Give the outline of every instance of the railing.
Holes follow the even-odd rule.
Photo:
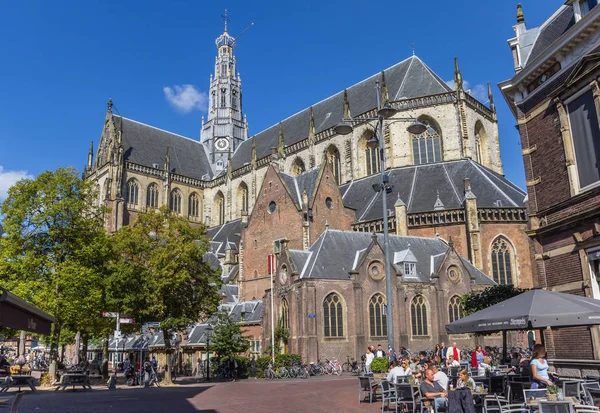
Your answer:
[[[493,112],[486,106],[470,95],[466,93],[466,100],[467,104],[473,108],[478,111],[483,115],[488,117],[492,117],[493,116]]]

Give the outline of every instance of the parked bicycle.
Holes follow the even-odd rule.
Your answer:
[[[353,374],[358,374],[360,368],[359,364],[354,358],[350,358],[350,356],[347,356],[347,360],[346,362],[342,364],[342,370],[346,372],[355,373]]]

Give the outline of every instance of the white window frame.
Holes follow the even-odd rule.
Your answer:
[[[417,276],[416,271],[416,263],[412,262],[404,262],[404,275],[407,277],[415,277]]]
[[[589,249],[586,252],[588,259],[588,261],[590,276],[590,283],[592,291],[592,297],[596,299],[600,299],[600,273],[596,273],[594,267],[593,262],[600,260],[600,246]],[[597,255],[597,258],[593,257]]]

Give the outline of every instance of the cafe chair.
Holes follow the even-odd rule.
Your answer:
[[[566,380],[562,382],[562,392],[565,397],[572,397],[580,401],[581,395],[581,386],[582,382],[577,380]]]
[[[500,396],[496,396],[497,405],[500,409],[500,413],[526,413],[528,409],[522,406],[524,405],[520,404],[512,404],[506,403],[509,401],[505,398],[501,398]]]
[[[410,409],[412,410],[412,413],[416,413],[417,403],[415,396],[415,392],[413,386],[409,383],[398,383],[395,385],[396,397],[396,413],[400,405],[410,405]]]
[[[523,393],[525,402],[532,399],[536,400],[546,398],[547,393],[547,389],[529,389],[527,390],[523,390]]]
[[[539,413],[573,413],[573,403],[570,401],[539,401]]]
[[[386,404],[389,411],[389,403],[396,403],[396,413],[397,411],[397,402],[395,388],[387,380],[383,379],[381,382],[382,396],[382,413],[383,413]]]
[[[373,399],[376,395],[375,392],[375,388],[376,384],[373,378],[369,376],[359,376],[359,398],[358,396],[359,404],[363,399],[363,397],[366,398],[366,394],[368,394],[370,404],[372,404]]]

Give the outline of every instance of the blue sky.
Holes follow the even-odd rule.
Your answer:
[[[230,34],[236,35],[253,21],[255,26],[239,39],[236,52],[242,82],[244,111],[248,117],[250,133],[254,134],[286,117],[410,56],[413,41],[417,55],[446,81],[453,78],[453,57],[459,57],[464,79],[477,91],[488,82],[493,83],[498,112],[503,162],[507,177],[524,189],[524,177],[520,145],[515,121],[495,84],[514,75],[507,40],[513,36],[517,1],[432,0],[425,2],[392,1],[367,3],[355,0],[286,2],[282,1],[245,1],[209,2],[193,0],[135,0],[71,1],[24,0],[1,3],[0,8],[0,37],[2,56],[0,67],[0,200],[11,182],[23,175],[34,176],[45,170],[69,165],[80,169],[84,166],[90,140],[98,142],[109,96],[123,116],[193,138],[198,138],[204,104],[202,96],[206,92],[216,53],[214,40],[223,30],[222,9],[229,8]],[[538,26],[562,4],[564,0],[522,0],[528,27]],[[183,91],[177,106],[167,99]]]

